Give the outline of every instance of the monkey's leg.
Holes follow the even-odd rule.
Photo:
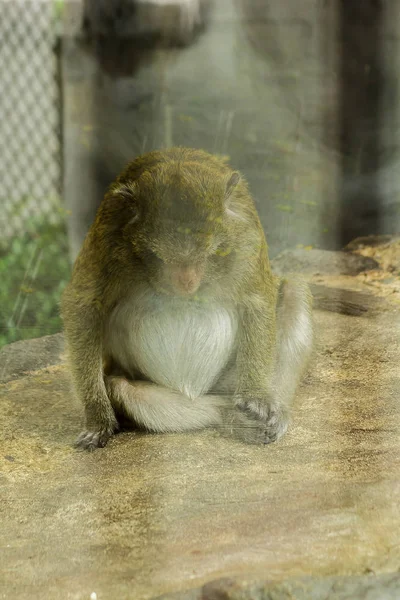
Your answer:
[[[307,366],[311,354],[313,342],[312,307],[312,297],[308,287],[304,282],[294,279],[281,282],[278,296],[276,312],[277,326],[275,365],[272,378],[270,397],[266,401],[256,400],[237,405],[235,409],[226,415],[231,433],[236,434],[247,443],[269,443],[277,440],[287,431],[290,407],[300,380]]]
[[[313,332],[312,305],[312,296],[308,285],[301,280],[282,281],[280,288],[277,305],[277,354],[273,386],[277,399],[277,403],[289,408],[292,402],[301,379],[308,365],[312,350],[314,337]]]
[[[110,375],[105,377],[105,382],[109,397],[116,413],[122,413],[136,424],[150,431],[157,432],[179,432],[203,428],[221,423],[221,415],[220,408],[226,401],[218,396],[206,395],[193,400],[180,393],[150,382],[142,381],[131,381],[123,377]]]
[[[107,394],[102,375],[103,368],[101,338],[100,334],[101,328],[101,323],[99,319],[81,309],[82,315],[81,319],[78,307],[73,306],[68,308],[70,313],[65,321],[65,329],[69,350],[70,367],[75,389],[85,408],[86,422],[86,428],[79,436],[75,444],[77,448],[86,449],[91,451],[98,447],[104,447],[109,439],[118,428],[118,423]]]

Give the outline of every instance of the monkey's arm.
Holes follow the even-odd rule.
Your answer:
[[[241,314],[240,334],[238,346],[237,365],[237,385],[234,401],[236,411],[232,415],[232,426],[239,437],[250,443],[267,443],[277,438],[276,429],[284,419],[280,417],[281,408],[275,401],[275,396],[273,388],[273,375],[276,356],[276,290],[270,290],[269,298],[262,302],[258,301],[256,305],[247,305]]]
[[[250,443],[269,443],[278,439],[285,433],[288,423],[290,407],[298,384],[308,364],[313,344],[312,304],[310,291],[305,281],[295,280],[282,280],[279,284],[279,289],[267,290],[266,301],[262,311],[256,310],[247,310],[244,314],[237,366],[239,380],[235,398],[236,410],[231,417],[231,426],[239,437]]]
[[[110,437],[117,428],[117,421],[104,384],[103,367],[103,315],[101,307],[97,306],[95,301],[89,301],[90,295],[86,292],[81,294],[71,284],[65,291],[62,302],[62,311],[68,350],[70,367],[76,392],[85,407],[86,423],[86,429],[78,438],[76,443],[77,447],[93,450],[97,447],[104,447]]]

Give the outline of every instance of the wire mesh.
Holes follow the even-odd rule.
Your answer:
[[[3,224],[3,240],[25,230],[32,219],[44,216],[52,220],[57,218],[61,187],[60,98],[58,82],[58,69],[56,13],[54,0],[0,0],[0,80],[1,84],[0,103],[0,199]]]
[[[61,5],[54,0],[0,0],[0,241],[0,346],[10,342],[59,331],[61,325],[58,306],[59,298],[69,270],[67,245],[61,200],[61,117],[61,96],[59,86],[59,16],[57,12]]]

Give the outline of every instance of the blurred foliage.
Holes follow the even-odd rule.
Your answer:
[[[64,0],[54,0],[54,5],[55,15],[56,19],[57,19],[61,20],[63,16],[65,5],[65,4]]]
[[[37,219],[31,221],[25,233],[13,238],[8,245],[3,242],[0,252],[0,347],[8,343],[55,333],[61,330],[62,324],[59,312],[59,302],[61,294],[69,278],[70,268],[66,229],[64,223],[51,224],[42,218],[41,222]]]

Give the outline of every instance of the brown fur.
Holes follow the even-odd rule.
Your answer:
[[[118,427],[116,415],[121,408],[135,419],[149,429],[164,430],[155,415],[154,426],[146,425],[146,407],[158,397],[162,388],[142,383],[146,376],[138,371],[127,373],[118,362],[111,339],[115,334],[112,315],[123,306],[138,306],[141,312],[144,300],[150,293],[152,301],[179,302],[197,302],[213,311],[226,309],[238,318],[237,341],[231,353],[230,362],[234,383],[224,391],[215,384],[203,399],[198,398],[199,414],[215,401],[210,411],[210,422],[248,442],[267,443],[276,439],[286,431],[289,407],[298,381],[304,370],[311,347],[310,294],[303,283],[281,283],[271,272],[264,233],[246,182],[222,160],[199,150],[175,148],[169,150],[152,152],[131,162],[107,192],[74,266],[72,278],[63,295],[62,311],[70,354],[70,362],[76,390],[86,409],[87,429],[79,438],[78,445],[90,449],[104,445]],[[188,413],[188,428],[197,406],[178,390],[166,389],[165,394],[170,394],[171,409]],[[167,417],[168,403],[161,408]],[[143,308],[143,319],[147,318],[148,310]],[[196,293],[186,293],[190,286]],[[227,372],[220,373],[220,383]]]

